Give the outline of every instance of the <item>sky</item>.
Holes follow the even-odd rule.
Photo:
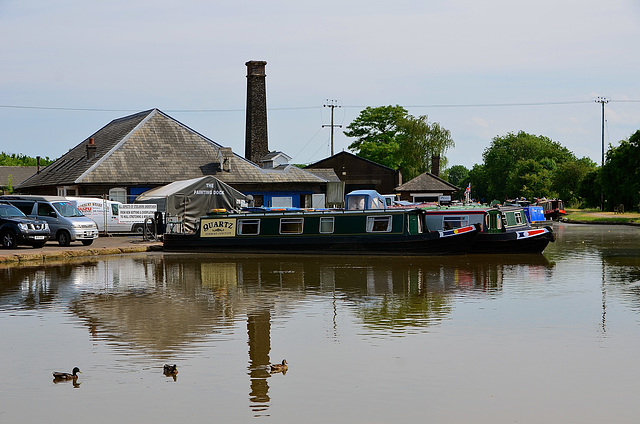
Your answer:
[[[605,145],[616,145],[640,128],[640,3],[636,0],[428,0],[326,0],[319,3],[301,0],[256,0],[220,1],[112,0],[105,2],[78,0],[0,0],[0,85],[0,152],[57,158],[113,120],[154,107],[210,139],[244,156],[247,60],[266,60],[269,149],[291,155],[293,163],[313,163],[331,155],[331,110],[335,114],[334,153],[346,150],[353,141],[341,132],[367,106],[401,105],[413,116],[427,115],[430,122],[437,122],[450,131],[456,146],[447,152],[448,166],[482,164],[482,153],[494,138],[521,131],[550,138],[573,152],[579,158],[586,156],[600,164],[602,148],[602,104],[595,101],[605,96]]]

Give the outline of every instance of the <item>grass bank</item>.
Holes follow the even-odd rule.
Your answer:
[[[631,224],[640,225],[640,213],[630,212],[622,213],[622,214],[611,212],[605,212],[595,209],[567,209],[567,214],[562,221],[568,222],[583,223],[610,224]]]

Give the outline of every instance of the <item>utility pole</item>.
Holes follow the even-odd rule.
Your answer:
[[[331,110],[331,124],[329,125],[322,125],[323,129],[325,127],[331,127],[331,156],[335,155],[334,154],[334,127],[337,127],[342,128],[342,125],[334,125],[334,109],[337,107],[342,107],[337,104],[339,102],[336,100],[331,100],[327,99],[323,107],[329,107]]]
[[[603,169],[605,156],[604,150],[605,152],[605,104],[609,102],[609,98],[599,96],[595,100],[596,103],[601,103],[602,109],[602,142],[601,165],[601,169]],[[602,187],[601,190],[601,210],[604,211],[604,195]]]

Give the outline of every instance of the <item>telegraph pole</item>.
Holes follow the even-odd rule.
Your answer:
[[[600,96],[595,99],[595,103],[601,103],[602,109],[602,142],[601,165],[601,169],[603,168],[604,164],[605,155],[604,151],[605,147],[605,104],[609,102],[609,98]],[[604,211],[604,196],[603,189],[601,189],[601,210]]]
[[[335,155],[334,154],[334,127],[337,127],[342,128],[342,125],[334,125],[334,109],[337,107],[342,107],[337,104],[339,102],[336,100],[331,100],[327,99],[323,107],[329,107],[331,110],[331,124],[329,125],[322,125],[323,129],[325,127],[331,127],[331,156]]]

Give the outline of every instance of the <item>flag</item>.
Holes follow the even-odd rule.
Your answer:
[[[469,183],[467,188],[465,190],[465,194],[470,193],[470,183]]]

